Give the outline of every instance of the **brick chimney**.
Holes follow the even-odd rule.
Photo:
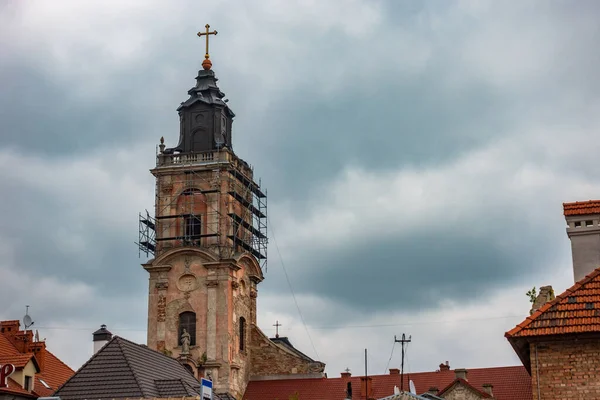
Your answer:
[[[112,339],[112,332],[108,331],[106,325],[102,324],[99,330],[95,331],[93,334],[94,354],[98,352],[102,347]]]
[[[590,201],[567,203],[563,203],[564,214],[567,225],[566,231],[571,243],[573,265],[574,279],[577,282],[596,269],[600,267],[600,200],[592,200]]]
[[[530,311],[530,314],[532,314],[545,304],[550,301],[555,300],[555,295],[552,286],[544,286],[539,288],[540,290],[534,302]]]
[[[389,374],[392,375],[399,375],[400,373],[400,369],[396,368],[393,368],[389,369]]]
[[[450,366],[448,361],[445,361],[445,363],[446,364],[442,363],[439,365],[440,371],[446,371],[450,370]]]
[[[44,372],[46,357],[46,346],[45,342],[41,341],[32,342],[28,349],[33,353],[39,366],[40,372]]]
[[[19,331],[15,333],[12,339],[13,344],[17,349],[21,353],[26,353],[31,351],[31,346],[33,342],[33,333],[30,329],[26,331]]]
[[[373,398],[373,387],[372,378],[370,377],[364,378],[366,377],[361,377],[361,398],[364,398],[369,399]]]
[[[351,377],[351,372],[347,371],[345,371],[341,373],[341,378],[343,378],[347,379]]]
[[[455,369],[455,373],[456,379],[460,379],[467,380],[467,370],[463,368],[459,369]]]
[[[0,333],[4,335],[10,342],[14,344],[14,338],[17,333],[18,333],[20,326],[20,321],[18,320],[10,320],[8,321],[1,321],[0,324]]]
[[[492,397],[493,397],[493,385],[491,384],[483,384],[483,388],[484,392],[488,394]]]

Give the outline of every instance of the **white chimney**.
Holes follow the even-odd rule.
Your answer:
[[[95,354],[107,343],[112,339],[112,332],[108,331],[106,325],[102,324],[99,330],[98,330],[93,333],[93,337],[94,349],[93,354]]]
[[[596,269],[600,267],[600,200],[569,203],[563,203],[564,214],[567,225],[566,232],[571,242],[574,278],[575,282],[579,281]]]

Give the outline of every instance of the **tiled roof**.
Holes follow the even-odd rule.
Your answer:
[[[541,307],[524,321],[505,334],[507,338],[540,336],[549,335],[600,332],[600,268],[598,268],[563,293]]]
[[[13,364],[17,369],[25,367],[30,360],[32,359],[33,355],[32,353],[26,353],[24,354],[18,353],[15,348],[15,353],[11,354],[4,354],[0,353],[0,364]]]
[[[600,213],[600,200],[591,200],[589,201],[577,202],[567,203],[563,203],[564,216],[575,215],[582,215],[595,214]]]
[[[200,392],[200,384],[188,371],[184,366],[174,359],[151,349],[146,346],[134,343],[115,335],[112,340],[89,359],[55,394],[65,400],[86,398],[103,399],[142,397],[155,398],[167,393],[171,397],[198,396]]]
[[[297,392],[301,400],[315,400],[344,399],[347,381],[351,382],[354,394],[360,396],[361,390],[361,376],[347,378],[331,378],[297,379],[251,381],[248,386],[243,398],[245,400],[266,400],[285,399]],[[492,384],[495,400],[532,400],[531,378],[524,367],[520,366],[503,367],[468,369],[468,383],[479,390],[483,390],[483,384]],[[404,388],[409,388],[409,379],[413,381],[418,394],[424,393],[434,386],[441,390],[453,382],[456,377],[454,370],[443,370],[445,371],[413,373],[404,375]],[[374,398],[382,398],[392,395],[394,391],[394,386],[400,387],[400,375],[396,374],[371,376]]]
[[[22,388],[22,386],[9,377],[7,380],[8,387],[0,389],[0,395],[8,393],[13,394],[17,394],[22,397],[28,397],[35,398],[39,397],[29,392]]]
[[[56,356],[46,349],[44,349],[45,353],[45,360],[44,369],[36,374],[35,379],[33,397],[42,396],[49,396],[75,372],[72,369],[60,361]],[[25,367],[30,360],[35,364],[36,368],[40,368],[33,353],[29,352],[25,353],[21,353],[10,341],[7,337],[0,333],[0,364],[10,363],[14,365],[17,369]],[[15,382],[9,383],[10,391],[24,394],[29,393]],[[42,380],[51,387],[49,389],[40,381]],[[8,392],[9,389],[0,389],[0,392]]]
[[[46,354],[44,368],[41,373],[36,374],[35,393],[42,397],[48,397],[71,377],[73,376],[74,372],[73,370],[59,359],[52,353],[46,349]],[[43,383],[44,381],[50,388],[46,387]]]

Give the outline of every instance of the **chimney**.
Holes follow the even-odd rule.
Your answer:
[[[30,351],[33,352],[40,369],[40,372],[44,372],[46,357],[46,345],[44,341],[34,341],[30,346]]]
[[[400,373],[400,369],[395,368],[391,368],[390,370],[389,368],[389,374],[392,375],[399,375]]]
[[[429,388],[428,393],[432,395],[437,395],[439,393],[439,389],[437,387],[433,386]]]
[[[491,384],[483,384],[483,388],[484,392],[493,397],[493,385]]]
[[[467,370],[463,368],[459,369],[455,369],[455,371],[456,379],[460,379],[467,380]]]
[[[596,269],[600,267],[600,200],[592,200],[590,201],[567,203],[563,203],[564,214],[567,225],[566,231],[571,243],[573,265],[574,279],[576,283]]]
[[[341,373],[341,378],[346,378],[346,379],[351,377],[351,373],[348,369],[347,371]]]
[[[532,314],[545,304],[550,301],[555,300],[555,295],[552,286],[542,286],[534,302],[530,311],[530,314]]]
[[[95,354],[107,343],[112,339],[112,332],[108,331],[106,325],[102,324],[99,330],[98,330],[93,333],[94,353]]]
[[[18,332],[20,327],[20,321],[18,320],[10,320],[8,321],[1,321],[0,324],[0,333],[4,335],[10,342],[14,344],[14,340],[15,336]]]
[[[369,399],[373,398],[373,393],[372,378],[370,377],[364,378],[366,377],[361,377],[361,398]]]
[[[450,370],[450,366],[448,361],[445,361],[445,364],[443,363],[439,365],[440,371],[446,371]]]

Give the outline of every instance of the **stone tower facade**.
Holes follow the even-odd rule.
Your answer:
[[[250,376],[252,330],[256,325],[257,286],[263,279],[263,270],[266,260],[266,196],[254,180],[252,168],[234,153],[231,142],[231,131],[234,114],[224,100],[210,63],[205,62],[196,79],[196,85],[188,91],[189,97],[178,109],[180,124],[179,142],[174,148],[166,148],[162,137],[155,166],[151,171],[156,179],[155,215],[140,216],[140,249],[154,257],[142,266],[149,274],[148,321],[148,346],[178,359],[196,376],[212,378],[216,393],[228,393],[239,399],[243,394]]]

